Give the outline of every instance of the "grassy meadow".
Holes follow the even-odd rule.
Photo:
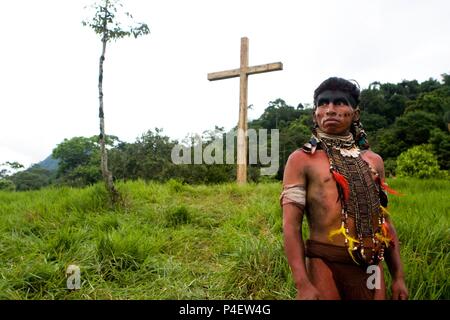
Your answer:
[[[51,188],[29,192],[0,192],[0,299],[294,299],[295,289],[282,246],[282,218],[278,200],[281,185],[277,183],[251,184],[239,187],[233,184],[206,186],[191,186],[172,181],[164,184],[136,181],[117,184],[123,196],[123,203],[115,208],[108,205],[107,196],[101,184],[82,189],[68,188]],[[450,234],[450,181],[438,180],[390,179],[389,185],[405,195],[401,197],[390,196],[389,209],[401,241],[401,252],[411,299],[450,299],[450,258],[449,254]],[[79,265],[81,272],[81,289],[73,291],[66,289],[66,268],[72,264]]]

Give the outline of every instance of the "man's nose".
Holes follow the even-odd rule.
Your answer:
[[[333,103],[334,102],[330,102],[327,106],[326,113],[326,115],[331,115],[336,114],[335,107]]]

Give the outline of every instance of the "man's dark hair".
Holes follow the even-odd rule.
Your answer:
[[[314,92],[314,106],[317,107],[317,97],[323,92],[329,90],[334,91],[338,90],[349,94],[353,101],[351,101],[353,109],[354,108],[359,105],[360,99],[359,100],[360,94],[360,89],[353,83],[348,80],[342,78],[336,77],[330,77],[321,83]]]

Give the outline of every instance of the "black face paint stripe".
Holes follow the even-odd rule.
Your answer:
[[[332,102],[334,103],[332,104],[338,105],[341,103],[351,106],[355,109],[355,101],[351,95],[347,93],[337,90],[326,90],[317,96],[315,103],[315,107]]]

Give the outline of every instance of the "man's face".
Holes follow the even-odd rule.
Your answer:
[[[352,107],[349,101],[349,97],[346,93],[339,91],[332,91],[328,90],[320,94],[317,98],[317,104],[316,109],[313,115],[314,120],[322,131],[328,134],[339,135],[344,135],[348,134],[353,121],[359,119],[359,110]]]

